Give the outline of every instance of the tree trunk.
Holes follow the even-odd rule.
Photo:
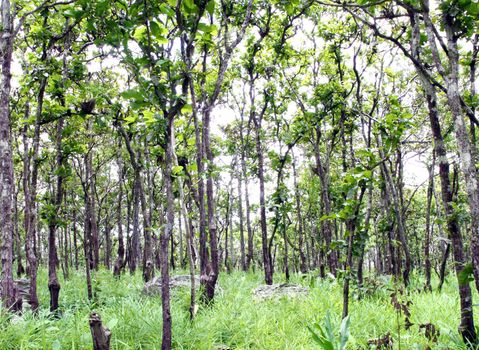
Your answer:
[[[258,161],[258,175],[260,190],[259,197],[260,195],[260,220],[262,244],[263,266],[265,277],[265,282],[268,286],[273,284],[273,271],[271,257],[271,252],[268,243],[267,222],[266,211],[265,188],[264,163],[264,152],[261,137],[261,128],[262,118],[267,106],[265,105],[259,117],[253,110],[252,115],[252,119],[255,125],[256,131],[255,135],[256,145],[256,150]],[[252,100],[253,104],[254,100]]]
[[[31,226],[35,223],[31,220],[33,215],[32,211],[33,207],[30,189],[31,184],[29,180],[30,174],[30,157],[28,149],[28,144],[26,132],[28,127],[25,125],[22,132],[24,149],[23,158],[23,172],[24,170],[23,185],[25,206],[24,213],[24,219],[25,239],[26,243],[25,247],[28,266],[28,273],[30,281],[29,290],[30,299],[29,302],[31,308],[35,313],[39,305],[36,288],[37,280],[37,261],[34,249],[34,235],[35,229]]]
[[[12,218],[13,210],[12,205],[13,201],[14,181],[13,164],[10,128],[10,100],[11,78],[11,67],[13,48],[13,19],[11,16],[10,0],[2,0],[1,6],[2,28],[2,34],[0,38],[1,69],[0,104],[0,207],[1,253],[2,301],[5,308],[10,309],[15,303],[13,276],[13,239],[14,231]]]
[[[441,187],[442,200],[447,223],[448,236],[452,243],[455,270],[458,283],[460,301],[461,319],[459,330],[465,342],[470,342],[474,344],[476,341],[476,333],[474,324],[472,304],[472,295],[469,283],[461,283],[461,278],[465,265],[465,260],[461,233],[453,205],[454,202],[452,188],[449,176],[449,164],[440,124],[436,92],[434,87],[419,69],[417,69],[421,83],[425,91],[429,115],[429,119],[434,141],[434,151],[438,162]],[[412,42],[413,56],[419,58],[420,41],[419,22],[419,14],[410,14],[413,29]],[[432,39],[430,35],[428,30],[428,38]]]
[[[428,292],[432,290],[431,285],[431,272],[430,249],[430,245],[432,233],[431,215],[432,203],[432,195],[434,184],[435,153],[433,151],[433,156],[432,163],[428,169],[429,173],[429,182],[427,192],[426,220],[426,235],[424,245],[424,255],[425,259],[424,264],[425,274],[426,280],[425,284],[425,288]]]
[[[168,245],[173,233],[174,221],[174,200],[172,172],[172,163],[174,156],[174,145],[173,118],[169,118],[167,127],[166,138],[166,160],[164,166],[164,178],[167,203],[167,219],[165,228],[160,237],[160,242],[161,252],[160,256],[161,262],[161,278],[162,282],[161,286],[162,298],[162,313],[163,325],[162,350],[171,350],[172,324],[170,306],[169,266],[168,265]]]
[[[241,267],[243,271],[247,271],[247,265],[245,249],[244,225],[243,203],[242,186],[242,174],[240,170],[237,175],[237,179],[238,185],[237,183],[238,197],[238,210],[240,238],[240,259]]]
[[[19,278],[25,273],[25,269],[22,262],[21,243],[21,239],[19,230],[18,199],[18,192],[14,187],[14,200],[13,204],[14,210],[14,230],[15,252],[17,265],[17,269],[16,273],[18,278]],[[17,184],[17,189],[19,186]]]
[[[123,206],[123,189],[124,177],[125,173],[123,168],[123,164],[120,151],[118,151],[118,155],[117,159],[118,165],[118,173],[120,174],[118,198],[117,213],[118,240],[118,245],[117,258],[114,265],[114,276],[120,277],[122,270],[125,265],[125,252],[123,232],[122,208]],[[118,149],[121,150],[121,141]]]
[[[212,105],[207,105],[203,112],[202,142],[204,149],[204,153],[208,162],[206,171],[208,175],[206,182],[207,216],[209,239],[209,244],[211,260],[211,268],[208,277],[205,281],[205,294],[207,302],[211,302],[214,297],[216,284],[219,272],[217,238],[217,231],[215,213],[215,207],[213,183],[213,171],[214,159],[211,147],[210,134],[210,124]]]
[[[56,132],[56,166],[57,172],[56,187],[52,196],[52,203],[54,210],[54,212],[50,214],[49,222],[48,245],[48,286],[50,294],[50,312],[56,312],[59,306],[59,300],[60,284],[57,275],[58,256],[56,242],[56,233],[58,226],[58,219],[60,215],[63,195],[63,176],[61,171],[59,171],[64,164],[64,159],[62,149],[62,134],[64,122],[64,118],[63,117],[59,119]]]
[[[298,226],[298,245],[300,261],[300,269],[301,273],[307,273],[307,260],[304,251],[304,237],[303,220],[301,210],[301,196],[297,181],[296,163],[296,159],[292,153],[293,161],[292,165],[293,169],[293,184],[295,189],[296,211],[296,215]]]
[[[90,316],[89,323],[93,341],[93,350],[110,350],[110,345],[111,333],[109,329],[103,326],[100,316],[93,312]]]
[[[398,234],[405,257],[405,264],[403,272],[403,277],[405,285],[408,286],[409,284],[409,277],[411,269],[411,256],[408,245],[406,237],[406,230],[405,232],[403,213],[401,207],[398,193],[390,172],[387,165],[383,162],[381,163],[381,167],[386,186],[385,190],[389,193],[389,196],[391,200],[395,217]],[[381,150],[382,144],[381,137],[378,135],[376,136],[381,158],[385,160],[385,153]]]
[[[93,298],[93,293],[91,279],[91,267],[92,263],[91,252],[91,229],[89,217],[90,207],[89,200],[86,196],[85,203],[86,201],[85,208],[84,235],[84,247],[85,267],[85,271],[87,287],[87,295],[90,302]]]
[[[74,258],[75,270],[78,271],[79,267],[78,247],[77,227],[76,225],[77,223],[77,212],[75,206],[73,208],[73,219],[72,226],[73,236],[73,240]]]
[[[136,270],[141,248],[140,247],[140,237],[139,206],[140,208],[139,199],[139,182],[141,181],[138,174],[135,174],[133,184],[133,230],[131,239],[131,243],[132,247],[130,259],[130,273],[134,274]]]

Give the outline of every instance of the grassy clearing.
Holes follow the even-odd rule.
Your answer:
[[[311,276],[306,277],[294,276],[293,282],[312,287],[309,297],[301,299],[285,299],[256,302],[252,300],[251,291],[262,282],[262,275],[236,272],[231,275],[221,274],[220,281],[221,288],[213,307],[200,309],[197,317],[193,323],[188,320],[189,290],[176,290],[172,293],[173,341],[175,349],[211,350],[220,345],[225,345],[235,349],[316,349],[306,326],[321,321],[329,310],[334,323],[339,326],[342,304],[341,287],[337,282],[313,280]],[[88,326],[88,316],[92,310],[97,311],[112,330],[112,349],[159,349],[161,344],[161,301],[159,297],[146,297],[141,294],[142,284],[141,275],[132,276],[126,275],[119,281],[115,280],[108,271],[101,271],[95,274],[95,287],[99,302],[93,305],[87,302],[84,278],[80,273],[74,275],[67,281],[62,281],[61,298],[62,317],[58,319],[51,318],[48,312],[48,290],[46,284],[46,273],[41,271],[39,281],[39,295],[42,307],[38,317],[28,312],[21,317],[4,315],[0,316],[0,349],[91,349],[91,339]],[[445,285],[442,293],[427,293],[411,292],[408,299],[412,301],[411,320],[415,325],[408,332],[401,328],[401,349],[424,349],[428,344],[434,349],[465,349],[456,334],[459,317],[459,307],[454,284],[449,282]],[[390,302],[388,287],[392,288],[390,281],[385,280],[381,286],[374,289],[374,294],[359,301],[353,299],[351,307],[351,336],[348,349],[367,348],[367,341],[390,331],[398,347],[397,320],[396,314]],[[431,344],[418,329],[417,324],[430,322],[439,327],[441,333],[438,344]]]

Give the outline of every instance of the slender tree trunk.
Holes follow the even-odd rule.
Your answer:
[[[476,157],[475,146],[471,144],[462,111],[460,90],[459,87],[459,56],[457,28],[457,18],[449,14],[444,15],[441,23],[444,27],[446,38],[447,54],[448,66],[446,70],[442,64],[437,48],[433,25],[434,25],[429,15],[429,0],[422,0],[422,15],[429,44],[431,48],[434,63],[437,69],[445,79],[447,86],[447,102],[453,117],[455,136],[458,146],[462,172],[465,180],[471,218],[472,235],[471,236],[471,248],[473,272],[477,290],[479,290],[479,189],[478,176],[476,166]]]
[[[433,151],[433,158],[432,163],[428,169],[429,173],[429,182],[427,192],[426,220],[426,235],[424,245],[424,255],[425,259],[424,263],[425,275],[426,278],[425,287],[426,290],[431,291],[431,272],[430,249],[430,245],[432,233],[431,215],[432,203],[432,195],[434,184],[435,153]]]
[[[227,206],[226,219],[225,235],[224,246],[224,265],[228,274],[232,273],[231,272],[231,259],[229,254],[230,252],[228,244],[228,239],[229,235],[231,210],[231,194],[228,192]]]
[[[254,250],[253,237],[253,231],[251,225],[250,209],[249,192],[249,184],[247,171],[246,164],[245,149],[243,131],[243,124],[242,124],[240,133],[242,146],[241,161],[241,168],[242,176],[244,180],[245,192],[245,205],[246,215],[247,237],[247,246],[246,267],[249,271],[253,261]]]
[[[256,142],[256,150],[258,161],[258,175],[260,190],[259,197],[260,195],[260,220],[262,244],[263,264],[265,278],[265,282],[268,286],[273,284],[273,273],[271,257],[271,252],[269,248],[268,241],[267,225],[266,210],[265,189],[264,162],[264,154],[261,136],[261,120],[264,113],[263,111],[259,117],[253,110],[253,113],[252,119],[254,122],[256,130],[255,136]],[[266,108],[266,104],[263,109],[264,111]]]
[[[31,200],[31,195],[30,188],[31,184],[29,180],[30,174],[30,157],[28,149],[28,142],[26,132],[28,127],[25,125],[22,132],[24,149],[23,158],[23,170],[24,174],[23,181],[24,199],[25,203],[24,216],[25,239],[26,243],[25,247],[28,266],[28,273],[30,280],[29,292],[30,298],[29,302],[31,308],[35,313],[39,305],[36,288],[37,280],[37,261],[34,249],[34,233],[35,231],[32,227],[32,210],[33,206]]]
[[[2,0],[1,7],[2,27],[0,41],[1,82],[0,91],[0,210],[1,250],[1,263],[2,293],[1,298],[5,308],[10,309],[15,303],[13,276],[13,239],[14,231],[12,218],[13,212],[12,204],[13,200],[14,177],[13,168],[13,160],[10,129],[10,101],[11,79],[11,67],[13,48],[13,19],[11,16],[10,0]]]
[[[49,219],[48,248],[48,286],[50,293],[50,312],[56,312],[59,306],[59,300],[60,284],[57,275],[58,256],[56,242],[56,236],[58,225],[57,221],[59,217],[62,203],[63,193],[63,179],[62,172],[58,171],[56,182],[56,187],[52,196],[53,197],[52,202],[54,210]],[[64,159],[62,149],[62,134],[64,123],[64,119],[63,117],[59,119],[57,126],[56,145],[56,169],[60,169],[64,164]]]
[[[323,208],[323,215],[327,217],[330,216],[332,211],[331,206],[331,202],[329,192],[329,162],[327,158],[323,163],[319,148],[320,137],[321,133],[318,126],[317,133],[317,139],[314,145],[314,149],[316,165],[316,172],[319,177],[321,185],[321,196]],[[336,255],[330,248],[333,236],[333,229],[331,219],[328,218],[322,221],[322,233],[324,234],[325,242],[326,256],[331,273],[335,275],[336,274],[337,264]]]
[[[160,245],[161,249],[160,260],[161,258],[162,302],[163,333],[162,340],[162,350],[171,350],[172,322],[170,308],[170,294],[169,277],[168,254],[168,244],[173,233],[174,221],[174,198],[172,178],[172,166],[174,155],[174,148],[173,118],[169,118],[168,122],[166,135],[167,139],[166,152],[166,160],[164,166],[164,177],[167,202],[167,220],[164,231],[160,236]]]
[[[238,185],[237,183],[238,197],[238,212],[239,222],[240,244],[240,262],[242,270],[245,271],[247,270],[247,265],[245,249],[244,223],[243,201],[242,188],[242,174],[240,170],[237,175],[237,179]]]
[[[19,278],[25,273],[25,269],[22,262],[21,243],[21,239],[19,230],[18,199],[18,192],[14,187],[14,201],[13,205],[14,209],[14,232],[15,248],[15,252],[17,265],[17,269],[16,273],[18,278]],[[19,187],[17,184],[17,188]]]
[[[298,245],[300,261],[300,269],[301,273],[307,273],[307,260],[304,251],[304,237],[303,220],[301,210],[301,196],[297,181],[296,160],[293,153],[293,165],[292,163],[293,171],[293,184],[295,189],[296,211],[296,215],[298,226]]]
[[[73,240],[74,258],[75,270],[78,271],[79,267],[78,248],[77,228],[76,223],[77,225],[77,212],[75,207],[73,207],[73,219],[72,226],[73,236]]]
[[[211,302],[214,297],[215,289],[219,271],[217,240],[217,231],[215,213],[215,207],[213,183],[213,169],[214,159],[211,147],[210,134],[210,124],[212,105],[208,105],[203,112],[202,144],[203,144],[205,154],[208,161],[207,168],[206,194],[207,204],[207,213],[210,255],[211,257],[211,269],[205,284],[206,301]]]
[[[411,269],[411,256],[408,245],[406,237],[406,232],[404,226],[404,222],[403,213],[400,205],[399,196],[395,185],[392,178],[390,171],[386,165],[382,162],[381,167],[383,175],[386,185],[386,192],[388,192],[392,203],[397,226],[398,234],[405,257],[405,264],[403,272],[403,277],[406,287],[409,283],[409,277]],[[376,136],[381,155],[384,160],[385,154],[381,151],[382,141],[379,135]]]
[[[83,245],[84,249],[85,267],[85,271],[87,287],[87,294],[90,301],[93,299],[93,293],[91,279],[91,268],[92,264],[91,245],[91,234],[90,213],[91,209],[90,208],[90,201],[88,197],[88,193],[89,192],[85,191],[85,203],[84,234]]]
[[[368,188],[368,200],[366,212],[366,216],[364,222],[364,230],[362,234],[360,245],[360,250],[359,254],[357,276],[359,289],[363,288],[363,277],[364,261],[365,249],[366,243],[369,237],[369,229],[371,217],[372,208],[373,204],[373,190],[372,183],[369,183]]]
[[[130,273],[134,274],[136,270],[139,257],[140,253],[140,243],[139,230],[140,232],[139,224],[139,188],[139,175],[135,173],[133,184],[133,218],[132,222],[133,228],[131,239],[131,244],[130,267]]]
[[[179,257],[180,265],[179,265],[181,269],[184,269],[186,265],[185,266],[184,253],[184,243],[183,239],[184,235],[183,233],[182,216],[182,211],[180,210],[178,214],[178,227],[179,243],[178,241],[179,249]]]
[[[284,250],[283,263],[284,265],[285,279],[288,284],[290,279],[289,256],[288,241],[287,237],[287,233],[286,216],[285,208],[282,208],[282,229],[284,245]]]
[[[105,252],[104,250],[105,258],[104,257],[106,269],[110,270],[111,268],[111,253],[112,247],[111,248],[112,243],[111,238],[110,214],[108,209],[106,216],[105,227]]]
[[[125,173],[123,168],[123,164],[120,151],[118,151],[118,156],[117,160],[118,164],[118,173],[120,174],[118,198],[117,213],[118,240],[118,245],[117,258],[114,265],[114,276],[120,277],[122,270],[125,265],[125,252],[123,232],[123,220],[122,216],[123,202],[123,189],[124,177]],[[119,145],[119,150],[121,150],[121,141]]]
[[[453,205],[454,200],[452,188],[449,176],[449,163],[439,120],[439,116],[436,92],[434,87],[419,69],[417,69],[421,83],[425,91],[428,108],[430,125],[434,140],[434,150],[439,167],[439,174],[440,178],[442,199],[447,225],[448,236],[452,243],[455,270],[458,283],[460,301],[461,319],[459,330],[465,342],[476,343],[476,333],[474,323],[472,303],[472,293],[469,283],[461,283],[461,276],[465,266],[465,260],[461,233]],[[413,57],[419,58],[420,41],[419,22],[419,14],[410,14],[413,30],[411,44],[413,51]],[[428,30],[428,36],[430,40],[432,39]]]
[[[185,202],[184,186],[182,177],[177,177],[181,214],[179,217],[180,221],[179,223],[181,228],[181,218],[183,218],[186,236],[187,254],[190,278],[190,305],[189,310],[190,316],[190,320],[193,320],[196,310],[196,292],[195,261],[193,252],[194,242],[194,230],[192,221],[188,214],[192,210],[191,206],[187,211],[187,205]],[[171,137],[172,147],[172,154],[175,166],[178,166],[178,159],[176,155],[174,143],[175,143],[174,130],[173,128]],[[192,203],[193,199],[188,202]]]

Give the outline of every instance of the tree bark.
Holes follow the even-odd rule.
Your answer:
[[[238,199],[238,210],[240,238],[240,259],[241,267],[243,271],[247,271],[247,265],[245,247],[244,224],[243,198],[242,189],[242,185],[243,183],[242,178],[242,174],[241,169],[237,175],[237,179],[238,185],[237,183]]]
[[[110,350],[110,345],[111,333],[109,329],[103,326],[100,316],[93,312],[90,316],[89,323],[93,341],[93,350]]]
[[[448,236],[452,244],[453,255],[455,263],[455,269],[458,285],[460,301],[461,319],[459,330],[465,342],[476,343],[476,333],[474,324],[472,302],[472,294],[469,283],[461,283],[461,276],[465,266],[465,260],[461,233],[453,205],[454,201],[452,188],[449,175],[449,163],[439,120],[439,116],[436,91],[434,87],[422,72],[417,69],[421,83],[425,91],[428,108],[430,125],[434,140],[434,151],[438,162],[441,187],[442,200],[447,223]],[[414,58],[420,58],[419,14],[410,14],[411,23],[413,28],[411,44]],[[428,31],[428,36],[431,41],[431,37]]]
[[[266,212],[265,187],[264,164],[264,154],[261,136],[261,128],[263,112],[259,116],[253,111],[252,119],[255,125],[256,131],[255,135],[256,145],[256,150],[258,161],[258,175],[260,190],[260,220],[262,244],[263,264],[265,278],[265,282],[268,286],[273,284],[273,271],[271,258],[271,254],[268,243],[267,221]],[[266,103],[262,110],[266,111]]]
[[[424,245],[424,265],[426,281],[425,282],[425,288],[428,292],[432,290],[431,285],[431,272],[430,249],[430,245],[432,233],[431,215],[432,203],[432,195],[434,184],[435,153],[433,151],[433,157],[432,162],[428,169],[429,173],[429,180],[427,192],[426,218],[426,235]]]
[[[2,28],[0,39],[1,84],[0,89],[0,208],[0,226],[2,243],[1,244],[1,260],[2,268],[1,272],[2,282],[2,292],[1,297],[3,305],[6,309],[10,309],[15,303],[13,276],[13,239],[14,231],[12,218],[13,212],[12,204],[13,198],[14,179],[10,124],[10,101],[11,79],[11,67],[13,48],[13,20],[9,0],[2,0],[1,7]]]
[[[301,273],[307,273],[307,261],[306,256],[304,250],[304,237],[303,220],[301,210],[301,196],[297,181],[296,160],[293,153],[293,161],[292,165],[293,171],[293,182],[295,190],[296,212],[296,217],[298,225],[298,245],[300,261],[300,269]]]
[[[123,221],[122,217],[123,201],[123,189],[124,177],[125,173],[123,167],[123,162],[121,156],[121,142],[119,142],[119,148],[117,160],[118,166],[118,173],[120,174],[118,195],[117,216],[118,238],[118,245],[117,258],[114,265],[114,276],[120,277],[122,270],[125,265],[125,252],[123,232]]]

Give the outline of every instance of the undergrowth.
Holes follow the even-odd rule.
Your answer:
[[[236,272],[230,275],[220,274],[220,287],[213,306],[200,308],[194,322],[189,321],[189,288],[172,291],[173,347],[179,349],[211,350],[221,347],[235,349],[318,349],[307,327],[321,323],[329,312],[330,322],[339,330],[342,301],[342,289],[340,283],[332,279],[320,280],[310,276],[293,276],[292,282],[310,287],[310,294],[306,298],[253,301],[252,290],[262,283],[262,275],[258,274]],[[109,271],[97,271],[94,276],[95,301],[91,303],[87,300],[85,282],[81,271],[72,275],[69,280],[61,282],[60,302],[62,313],[60,318],[53,318],[48,311],[48,293],[46,271],[40,271],[38,288],[41,308],[37,316],[28,311],[21,315],[0,314],[0,349],[91,349],[91,337],[88,325],[89,313],[94,310],[100,314],[104,322],[112,331],[111,349],[161,349],[161,297],[145,297],[141,292],[143,284],[139,272],[136,276],[123,275],[118,282]],[[454,282],[448,281],[441,292],[424,293],[420,291],[421,281],[417,281],[408,291],[405,298],[410,299],[410,321],[413,325],[406,331],[401,323],[398,330],[398,318],[390,296],[394,286],[389,278],[375,280],[376,287],[352,293],[347,349],[367,349],[371,343],[389,333],[396,350],[400,339],[401,349],[465,349],[457,333],[459,321],[459,303]],[[440,331],[437,339],[432,340],[427,338],[420,324],[433,324]],[[276,282],[281,282],[279,275]]]

